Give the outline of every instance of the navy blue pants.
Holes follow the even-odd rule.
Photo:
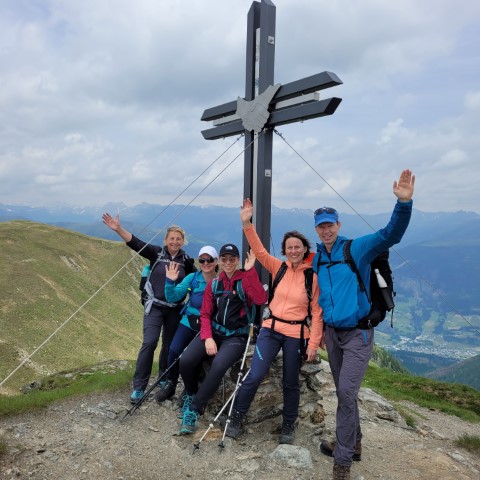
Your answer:
[[[367,369],[374,342],[374,329],[363,330],[357,328],[346,331],[338,330],[327,325],[325,329],[326,346],[333,378],[335,383],[338,402],[336,416],[336,446],[333,454],[336,464],[344,466],[351,466],[356,442],[361,441],[362,435],[357,400],[359,389]]]
[[[286,336],[268,328],[262,328],[257,339],[255,350],[251,364],[251,370],[240,389],[237,395],[235,403],[235,408],[240,412],[244,414],[248,411],[260,384],[268,372],[271,364],[281,349],[283,350],[283,395],[284,399],[283,416],[284,421],[294,422],[298,416],[298,410],[300,395],[299,373],[302,361],[300,349],[301,345],[301,339]]]
[[[170,346],[168,357],[168,366],[170,369],[165,378],[169,380],[176,386],[178,382],[179,374],[179,362],[174,363],[197,334],[195,331],[181,323],[180,323],[175,334]]]
[[[243,356],[246,347],[247,337],[234,336],[230,337],[218,337],[214,334],[214,339],[217,345],[217,353],[213,358],[210,369],[199,387],[198,385],[199,377],[199,367],[205,359],[211,359],[212,357],[207,354],[204,343],[199,337],[195,338],[180,359],[180,373],[184,382],[186,392],[190,395],[195,394],[195,398],[189,408],[203,414],[205,407],[208,402],[216,392],[225,374],[230,367]]]
[[[153,305],[149,314],[144,314],[143,325],[143,342],[138,355],[133,381],[134,390],[144,390],[147,386],[151,374],[154,355],[161,334],[162,332],[162,344],[159,356],[159,372],[166,370],[168,362],[168,354],[171,342],[177,329],[180,319],[180,314],[181,306],[173,308],[161,307]]]

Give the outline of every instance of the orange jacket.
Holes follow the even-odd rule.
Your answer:
[[[308,299],[305,284],[304,270],[311,267],[311,263],[304,262],[298,266],[296,270],[293,270],[291,262],[286,260],[287,268],[284,276],[276,288],[274,296],[269,305],[272,314],[276,317],[286,320],[303,320],[308,314]],[[313,274],[312,297],[310,302],[312,322],[311,331],[304,327],[304,338],[310,338],[308,348],[312,350],[318,349],[323,335],[323,325],[322,310],[318,303],[319,293],[320,293],[316,274]],[[274,279],[283,261],[278,259],[267,252],[257,234],[253,224],[243,229],[249,244],[257,259]],[[301,338],[301,332],[302,324],[292,325],[276,321],[274,326],[275,330],[284,335],[296,338]],[[262,327],[271,328],[272,318],[263,320]]]

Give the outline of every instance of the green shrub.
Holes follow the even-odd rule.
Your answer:
[[[472,435],[464,434],[455,441],[456,445],[469,451],[473,453],[480,454],[480,436],[476,435]]]

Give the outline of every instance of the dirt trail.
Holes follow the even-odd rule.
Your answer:
[[[5,479],[116,480],[205,478],[210,479],[263,479],[267,480],[316,479],[331,479],[332,459],[322,455],[318,448],[320,439],[333,433],[336,399],[332,388],[325,388],[321,402],[326,412],[325,428],[321,436],[301,424],[297,431],[295,446],[278,446],[279,418],[248,426],[248,431],[237,441],[226,439],[223,451],[218,445],[222,432],[215,427],[194,453],[193,443],[204,433],[208,421],[202,418],[196,438],[178,436],[179,423],[175,404],[168,401],[160,407],[153,401],[148,401],[134,414],[122,422],[118,420],[129,406],[128,391],[98,394],[57,403],[42,411],[1,419],[0,437],[7,441],[7,453],[0,456],[0,478]],[[480,427],[440,413],[406,404],[421,415],[418,430],[412,430],[386,419],[382,419],[366,404],[361,404],[361,414],[364,436],[362,461],[353,463],[352,479],[381,479],[396,480],[429,479],[455,480],[480,478],[480,458],[454,446],[453,440],[464,433],[480,435]]]

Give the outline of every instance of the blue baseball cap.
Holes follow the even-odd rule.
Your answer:
[[[316,227],[323,223],[338,223],[338,212],[334,209],[330,207],[321,207],[314,212],[314,226]]]

